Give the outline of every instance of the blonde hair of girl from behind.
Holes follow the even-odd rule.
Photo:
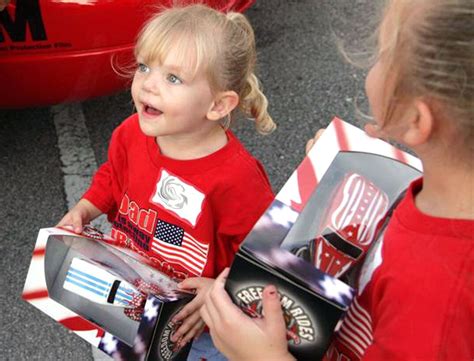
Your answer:
[[[196,72],[203,70],[206,74],[213,92],[226,91],[234,91],[239,97],[238,109],[247,117],[254,120],[256,129],[260,134],[269,134],[277,127],[267,111],[268,101],[262,91],[258,80],[254,73],[256,64],[256,49],[254,32],[249,22],[244,15],[234,12],[225,14],[203,5],[180,6],[162,10],[148,22],[139,35],[135,49],[135,56],[139,56],[147,63],[157,62],[161,64],[172,49],[176,49],[184,61],[193,62],[186,64]],[[227,119],[223,119],[223,128],[229,128],[234,112]],[[195,52],[191,57],[190,50]]]
[[[376,57],[383,60],[383,78],[386,78],[382,107],[384,111],[382,118],[382,128],[388,127],[402,117],[407,105],[415,99],[422,99],[428,103],[436,120],[435,135],[444,137],[446,125],[452,130],[451,139],[444,139],[444,144],[456,152],[456,157],[473,158],[474,136],[474,29],[473,23],[474,15],[474,0],[394,0],[386,7],[384,16],[378,32],[379,38],[383,37],[385,41],[379,44]]]
[[[424,173],[423,188],[417,196],[417,206],[425,213],[442,217],[471,219],[474,215],[472,184],[474,176],[474,29],[471,22],[474,17],[474,0],[392,0],[387,6],[377,35],[379,42],[374,65],[367,76],[366,87],[370,105],[377,125],[370,124],[365,127],[369,134],[395,140],[408,147],[419,156],[423,163]],[[378,81],[376,91],[374,85]]]

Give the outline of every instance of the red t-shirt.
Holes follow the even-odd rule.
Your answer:
[[[358,294],[324,359],[333,361],[368,360],[387,361],[433,360],[473,361],[474,354],[474,221],[431,217],[420,212],[415,206],[414,197],[421,189],[423,180],[419,179],[411,185],[405,198],[397,208],[383,237],[370,251],[363,265],[359,279]]]
[[[228,143],[221,149],[205,157],[192,160],[174,160],[160,154],[155,138],[144,135],[141,131],[136,113],[124,121],[114,132],[110,143],[107,162],[102,165],[94,176],[91,186],[84,196],[109,217],[113,225],[112,234],[118,242],[127,244],[136,251],[152,260],[155,267],[176,278],[185,278],[189,276],[215,277],[226,267],[230,265],[241,242],[274,198],[266,173],[260,163],[248,153],[232,132],[227,131]]]

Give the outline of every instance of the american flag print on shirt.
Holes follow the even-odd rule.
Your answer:
[[[151,242],[151,251],[157,254],[169,262],[178,264],[190,272],[199,276],[201,275],[206,264],[209,247],[209,245],[198,241],[180,227],[162,220],[158,220],[155,230],[153,239]]]
[[[351,360],[355,361],[361,359],[369,346],[373,343],[373,337],[372,320],[370,314],[359,304],[357,296],[352,303],[345,317],[341,327],[337,333],[337,337],[335,337],[334,342],[327,351],[325,360],[335,361],[344,360]]]

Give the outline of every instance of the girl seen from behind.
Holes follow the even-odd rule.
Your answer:
[[[388,3],[379,28],[376,59],[366,79],[366,91],[374,121],[365,127],[369,135],[397,141],[409,148],[423,161],[424,176],[411,184],[405,197],[395,211],[382,239],[374,245],[362,267],[357,286],[357,295],[351,307],[325,356],[329,360],[472,360],[474,356],[474,292],[472,278],[474,267],[474,57],[474,2],[463,0],[393,0]],[[263,300],[265,318],[258,320],[250,319],[232,304],[223,288],[225,273],[217,279],[200,312],[210,328],[215,345],[232,360],[247,359],[292,360],[287,348],[284,325],[277,290],[272,285],[265,288]]]

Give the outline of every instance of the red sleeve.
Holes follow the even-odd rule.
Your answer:
[[[93,177],[91,185],[82,198],[87,199],[108,216],[109,221],[114,219],[118,210],[123,188],[126,181],[127,173],[127,154],[125,146],[128,143],[126,138],[132,127],[126,125],[131,123],[128,119],[115,129],[112,135],[108,150],[108,160],[101,165]]]
[[[403,276],[394,281],[391,274],[383,278],[372,297],[380,301],[374,303],[373,342],[367,349],[363,361],[388,360],[474,360],[474,294],[472,278],[473,265],[472,250],[464,249],[466,256],[459,252],[456,257],[460,260],[464,258],[464,262],[452,262],[436,252],[431,253],[429,247],[436,247],[426,241],[426,253],[422,255],[417,254],[411,256],[413,264],[403,264],[404,268],[396,271]],[[424,264],[425,267],[417,269],[415,264]],[[423,258],[427,258],[430,262],[423,262]],[[409,274],[409,270],[418,270]]]
[[[219,207],[219,214],[217,218],[217,245],[216,274],[220,273],[224,268],[230,266],[238,250],[241,243],[257,221],[274,199],[274,194],[265,171],[259,162],[254,159],[251,160],[256,163],[250,172],[251,176],[240,173],[237,177],[236,183],[219,196],[223,203]]]
[[[110,163],[107,161],[101,165],[93,177],[91,185],[83,196],[83,198],[88,200],[103,212],[107,214],[110,210],[114,208],[114,200],[112,190],[112,172]]]

